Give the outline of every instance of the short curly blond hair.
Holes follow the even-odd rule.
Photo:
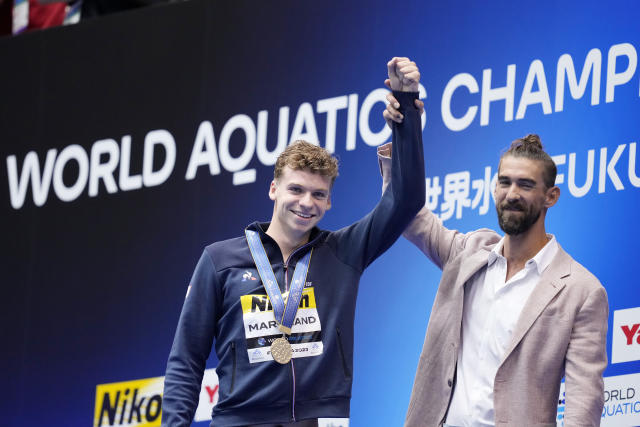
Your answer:
[[[338,174],[338,160],[326,150],[318,146],[302,140],[297,140],[290,144],[279,156],[276,162],[274,172],[274,179],[278,180],[282,176],[285,166],[289,166],[292,170],[304,170],[330,178],[332,186]]]

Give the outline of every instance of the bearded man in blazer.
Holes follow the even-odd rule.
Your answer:
[[[545,218],[548,211],[558,200],[560,191],[555,185],[556,167],[536,135],[529,135],[513,142],[510,148],[500,159],[497,184],[494,192],[498,218],[504,237],[489,229],[482,229],[464,234],[444,227],[440,220],[424,206],[403,234],[443,271],[430,318],[415,378],[405,426],[542,426],[555,427],[561,379],[565,377],[565,397],[564,426],[599,426],[604,402],[603,371],[607,365],[606,342],[608,304],[605,290],[596,277],[566,253],[553,236],[545,232]],[[379,159],[385,188],[389,179],[389,143],[379,149]],[[395,99],[389,94],[390,103],[383,115],[387,121],[403,121],[395,107]]]

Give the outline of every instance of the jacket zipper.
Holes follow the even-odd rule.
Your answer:
[[[291,414],[291,418],[294,423],[296,421],[295,412],[295,402],[296,388],[295,371],[293,357],[290,362],[291,366],[292,378],[292,391]],[[288,268],[292,255],[306,247],[311,245],[309,241],[308,243],[296,249],[293,253],[289,255],[288,259],[284,262],[283,267],[285,275],[285,292],[289,291],[288,282]]]
[[[235,382],[237,358],[236,357],[236,351],[235,342],[232,342],[231,345],[233,361],[232,366],[232,373],[230,390],[229,394],[233,393]]]
[[[294,368],[293,359],[291,359],[292,384],[292,398],[291,411],[292,421],[294,422],[296,421],[295,416],[295,372]],[[291,258],[290,255],[288,259],[283,265],[285,276],[285,292],[289,291],[288,290],[288,262]]]

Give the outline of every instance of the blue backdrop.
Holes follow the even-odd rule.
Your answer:
[[[498,228],[489,188],[501,151],[515,138],[536,132],[559,165],[561,200],[548,214],[547,229],[573,257],[592,271],[606,287],[610,303],[607,377],[640,373],[640,357],[612,364],[613,336],[621,333],[613,312],[640,307],[634,264],[640,232],[637,213],[640,202],[636,143],[640,134],[639,6],[633,1],[540,1],[525,5],[512,2],[337,2],[303,3],[289,1],[220,3],[197,0],[141,10],[65,27],[0,40],[0,55],[7,65],[0,70],[0,139],[1,169],[3,304],[2,411],[8,425],[88,425],[93,418],[96,385],[163,375],[178,316],[193,267],[206,243],[239,235],[250,221],[270,219],[272,204],[267,195],[275,152],[296,135],[318,140],[336,152],[342,165],[332,196],[333,205],[320,226],[334,230],[361,218],[375,205],[381,190],[374,146],[389,136],[383,128],[381,94],[388,58],[408,55],[420,65],[425,104],[425,158],[430,200],[447,227],[467,231],[480,227]],[[351,425],[400,425],[404,417],[440,271],[403,239],[365,272],[361,282],[357,314]],[[639,353],[635,340],[623,350]]]

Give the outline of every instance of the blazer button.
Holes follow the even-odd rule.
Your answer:
[[[448,379],[447,383],[450,388],[452,385],[452,380],[450,379]]]

